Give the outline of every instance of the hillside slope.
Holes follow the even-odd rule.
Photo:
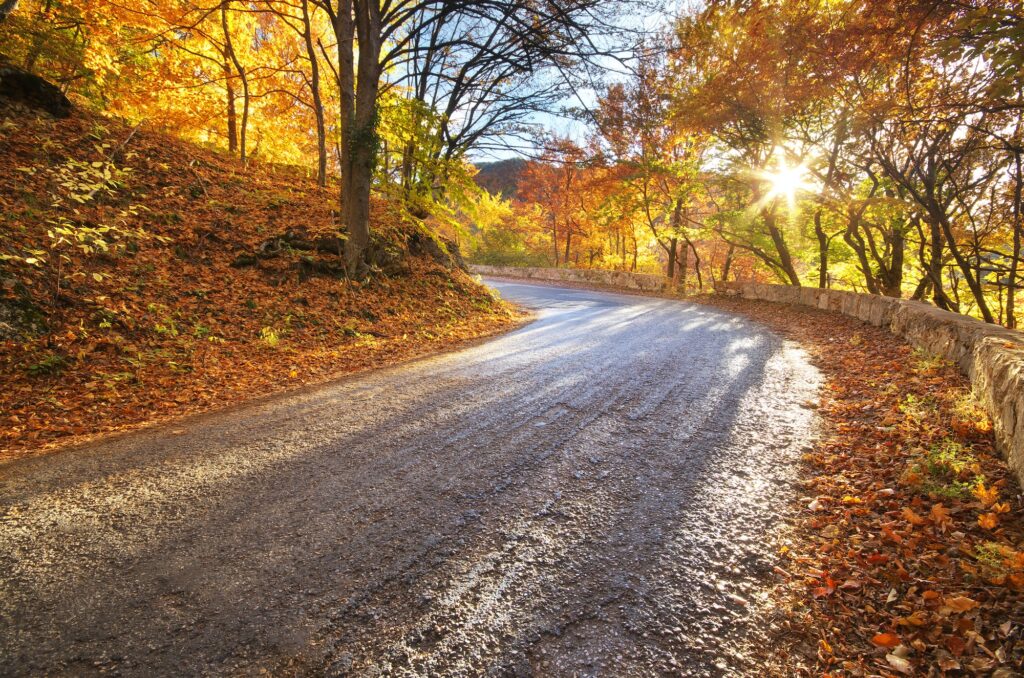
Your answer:
[[[0,457],[37,450],[46,445],[196,411],[450,346],[455,341],[484,335],[517,322],[515,313],[453,264],[444,247],[421,227],[403,222],[382,203],[376,203],[372,257],[377,269],[365,282],[346,281],[334,219],[335,191],[323,191],[295,168],[243,167],[229,159],[162,134],[82,112],[60,121],[10,105],[0,105],[0,165],[11,170],[0,173],[0,432]]]
[[[513,199],[518,197],[519,187],[523,174],[528,166],[528,161],[521,158],[511,158],[502,160],[477,164],[478,172],[474,179],[478,185],[493,194],[501,194],[504,198]]]

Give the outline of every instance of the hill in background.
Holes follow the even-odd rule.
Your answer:
[[[479,171],[475,178],[477,184],[493,194],[501,194],[504,198],[514,199],[518,197],[519,184],[523,174],[530,162],[522,158],[511,158],[494,162],[480,163],[476,165]]]

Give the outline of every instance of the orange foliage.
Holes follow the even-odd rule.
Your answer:
[[[960,408],[970,388],[954,366],[918,360],[900,339],[850,318],[806,308],[715,297],[710,303],[750,316],[804,344],[828,378],[819,409],[829,432],[805,457],[804,492],[817,498],[808,509],[806,499],[797,506],[783,569],[787,576],[778,589],[793,628],[799,630],[804,640],[786,648],[795,654],[785,660],[793,672],[803,662],[805,673],[854,675],[927,672],[929,668],[987,674],[998,668],[1013,671],[1024,663],[1024,645],[1014,624],[1024,606],[1024,539],[1019,490],[1004,461],[994,453],[991,429],[981,418],[970,427],[950,427],[951,415]],[[997,499],[1003,498],[1010,520],[996,521]],[[830,651],[811,650],[810,641],[821,638]]]
[[[112,148],[114,166],[128,169],[118,186],[75,208],[75,218],[89,224],[119,223],[124,232],[144,227],[146,237],[132,240],[120,251],[88,256],[69,248],[66,260],[50,251],[44,263],[0,269],[2,307],[21,309],[44,324],[46,330],[0,341],[0,456],[37,450],[43,446],[198,411],[418,355],[507,327],[517,320],[509,309],[459,270],[448,271],[428,258],[406,255],[403,273],[379,274],[363,285],[315,273],[309,253],[284,249],[245,267],[232,267],[239,257],[260,253],[261,244],[289,230],[312,236],[334,234],[336,227],[326,194],[294,170],[252,166],[246,174],[228,159],[144,129],[134,134],[127,127],[81,113],[64,122],[0,112],[9,123],[3,141],[3,165],[26,171],[0,173],[0,230],[4,252],[37,248],[54,220],[73,213],[69,207],[52,206],[49,196],[62,193],[47,167],[58,166],[67,158],[100,163]],[[412,230],[380,204],[375,228],[382,246],[403,250]]]

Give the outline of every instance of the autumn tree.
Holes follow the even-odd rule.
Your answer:
[[[600,138],[607,155],[620,169],[618,175],[622,190],[633,197],[634,207],[666,257],[666,277],[676,279],[677,261],[681,263],[682,279],[684,288],[689,257],[691,250],[700,280],[700,256],[690,236],[692,229],[702,227],[701,208],[704,203],[703,186],[699,176],[706,146],[702,137],[680,133],[671,126],[669,84],[664,81],[665,71],[663,62],[654,50],[640,48],[633,76],[628,82],[611,85],[599,103],[596,119]]]
[[[454,149],[480,135],[464,123],[484,109],[499,110],[501,102],[517,97],[514,76],[533,73],[539,65],[557,61],[560,69],[571,68],[575,62],[616,52],[614,46],[601,44],[597,36],[607,33],[611,24],[608,18],[620,3],[591,0],[537,3],[512,0],[490,0],[483,2],[437,2],[432,0],[389,2],[340,0],[322,5],[331,17],[337,43],[342,147],[340,154],[342,221],[348,233],[346,256],[350,269],[357,270],[369,238],[369,196],[378,155],[379,96],[386,74],[396,73],[398,78],[426,74],[437,82],[452,83],[446,95],[450,109],[443,112],[440,128],[448,137],[447,144]],[[484,127],[502,123],[505,118],[500,113],[484,116]],[[437,64],[438,54],[456,54],[459,63]],[[462,133],[452,135],[450,126],[458,114],[463,119]],[[457,26],[472,27],[468,32]]]

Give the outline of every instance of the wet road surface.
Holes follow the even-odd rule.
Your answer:
[[[504,297],[539,309],[535,323],[481,345],[88,447],[0,466],[0,674],[249,675],[261,673],[355,675],[732,675],[757,673],[755,648],[764,641],[764,591],[778,547],[773,541],[780,510],[794,489],[795,461],[812,436],[818,375],[800,350],[749,321],[708,308],[674,301],[493,281]]]

